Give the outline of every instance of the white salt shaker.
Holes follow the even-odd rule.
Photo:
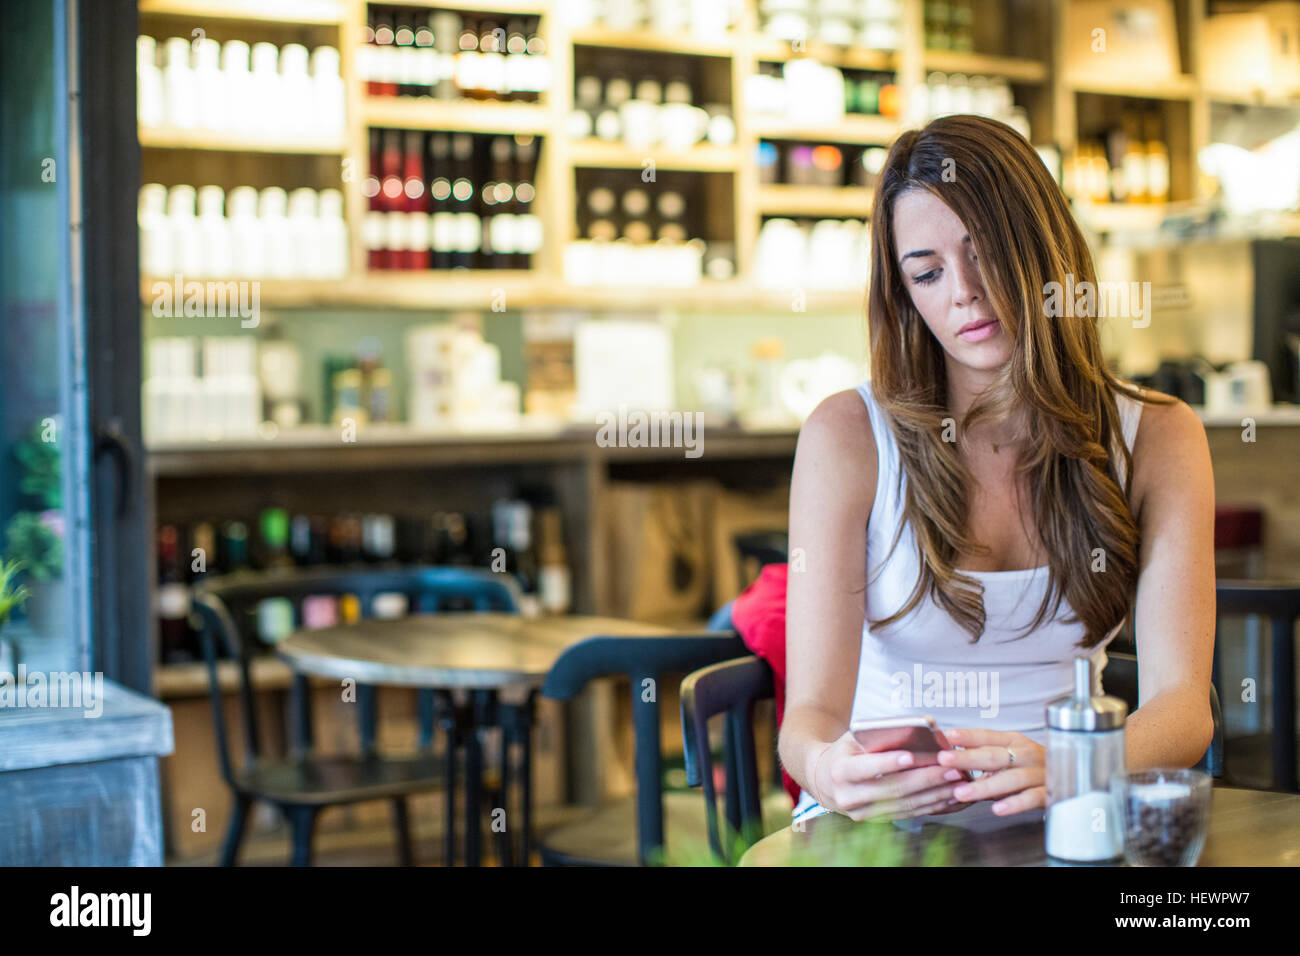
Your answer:
[[[1125,771],[1125,723],[1128,705],[1118,697],[1092,695],[1092,661],[1084,656],[1074,661],[1074,694],[1049,703],[1047,710],[1047,792],[1046,849],[1049,857],[1074,862],[1099,862],[1123,857],[1123,828],[1119,808],[1111,794],[1111,778]]]

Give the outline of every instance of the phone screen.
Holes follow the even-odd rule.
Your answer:
[[[920,755],[935,755],[943,747],[940,741],[928,727],[920,726],[897,727],[856,730],[853,735],[868,752],[877,752],[893,750],[907,750]],[[937,760],[928,760],[923,763],[933,763]]]

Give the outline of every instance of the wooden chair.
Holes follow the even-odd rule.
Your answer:
[[[422,567],[391,570],[297,571],[231,577],[204,582],[197,588],[192,607],[201,622],[200,640],[206,664],[221,773],[235,800],[220,860],[223,866],[235,865],[252,802],[264,799],[277,807],[292,827],[292,865],[310,865],[315,821],[325,807],[382,799],[391,799],[402,866],[413,862],[406,797],[445,786],[448,866],[454,861],[454,799],[460,722],[449,692],[420,691],[420,753],[414,757],[386,757],[376,750],[377,695],[375,687],[357,686],[357,706],[361,746],[359,755],[325,757],[313,754],[310,693],[306,675],[293,675],[295,749],[285,760],[261,757],[257,716],[250,676],[250,660],[269,651],[254,635],[250,620],[259,601],[284,597],[292,602],[300,621],[303,599],[315,595],[356,595],[363,619],[371,616],[377,594],[400,593],[407,597],[410,610],[422,613],[455,610],[518,612],[518,584],[512,579],[483,569],[455,567]],[[237,769],[230,755],[217,663],[220,656],[232,657],[237,663],[245,750],[244,764]],[[435,723],[446,731],[446,748],[441,766],[431,749]]]
[[[582,691],[592,679],[608,676],[624,676],[630,680],[635,746],[636,795],[630,800],[622,800],[594,811],[581,821],[552,830],[537,841],[543,865],[648,866],[665,847],[665,837],[695,839],[703,847],[706,837],[704,816],[694,793],[663,794],[663,764],[660,749],[660,712],[657,692],[647,695],[649,688],[659,688],[664,674],[684,674],[711,663],[732,658],[744,652],[744,645],[734,632],[725,632],[649,637],[593,637],[567,649],[548,674],[540,694],[555,699],[570,699]]]
[[[704,793],[708,843],[718,859],[730,865],[738,863],[737,843],[746,848],[766,834],[764,808],[770,819],[784,821],[791,816],[790,799],[782,787],[778,761],[775,781],[764,790],[760,785],[753,728],[754,704],[775,697],[774,674],[765,660],[753,655],[714,664],[694,672],[683,680],[680,699],[688,785],[701,787]],[[709,731],[709,719],[725,714],[724,758],[725,768],[725,813],[728,829],[726,839],[720,831],[713,760]]]
[[[1300,615],[1300,585],[1262,580],[1228,580],[1217,583],[1217,616],[1220,622],[1226,616],[1259,616],[1269,619],[1271,633],[1273,686],[1271,708],[1272,732],[1232,738],[1228,750],[1246,762],[1262,762],[1266,753],[1270,756],[1272,789],[1300,794],[1300,780],[1298,776],[1295,671],[1295,627]],[[1217,639],[1213,682],[1222,688]]]

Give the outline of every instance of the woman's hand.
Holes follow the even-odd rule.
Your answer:
[[[975,728],[943,731],[950,744],[965,749],[940,751],[938,757],[941,766],[958,770],[978,770],[983,773],[976,781],[957,785],[953,797],[964,803],[1001,797],[991,808],[995,814],[1008,815],[1046,806],[1045,748],[1022,734]]]
[[[904,750],[867,752],[851,733],[847,732],[821,753],[814,768],[813,795],[821,805],[858,821],[879,816],[904,818],[961,809],[952,792],[958,784],[944,780],[946,768],[940,765],[916,766],[916,755]]]

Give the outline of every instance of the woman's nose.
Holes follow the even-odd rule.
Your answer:
[[[984,291],[977,264],[968,261],[962,264],[955,272],[957,277],[954,289],[954,304],[965,307],[982,300]]]

